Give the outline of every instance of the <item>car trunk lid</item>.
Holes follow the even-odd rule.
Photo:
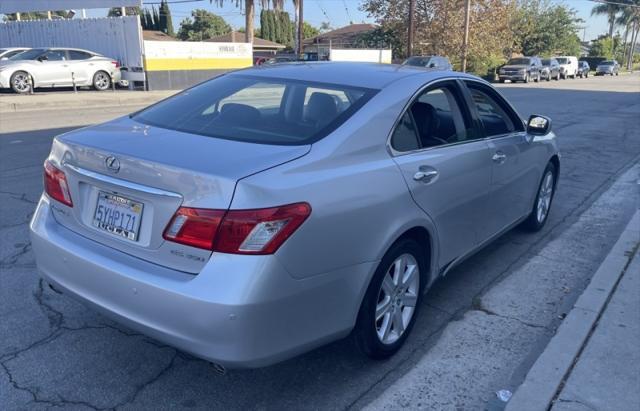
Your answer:
[[[55,138],[50,158],[65,172],[74,206],[68,210],[62,205],[54,207],[54,214],[59,222],[68,228],[93,240],[146,260],[171,268],[194,273],[199,272],[212,254],[208,251],[163,240],[163,231],[180,206],[228,210],[237,180],[303,156],[309,151],[310,146],[275,146],[233,141],[184,133],[141,124],[128,118],[121,118],[105,124],[79,130]]]

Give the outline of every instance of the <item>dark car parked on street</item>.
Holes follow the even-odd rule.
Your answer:
[[[402,64],[412,66],[430,68],[444,70],[453,70],[451,63],[447,57],[437,56],[412,56],[405,60]]]
[[[585,77],[586,79],[589,75],[590,67],[587,61],[579,61],[578,64],[578,70],[577,75],[581,78]]]
[[[546,59],[542,59],[542,64],[541,77],[549,81],[553,78],[553,79],[558,80],[560,79],[560,67],[558,61],[554,58],[550,58]]]
[[[541,71],[543,67],[541,61],[538,57],[519,57],[510,59],[505,65],[500,68],[498,72],[499,76],[499,80],[501,83],[508,79],[513,82],[520,81],[527,83],[531,80],[538,82],[541,78]]]

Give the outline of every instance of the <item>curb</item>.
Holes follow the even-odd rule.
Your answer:
[[[176,93],[180,90],[174,90],[161,93],[148,94],[141,94],[146,92],[117,92],[113,94],[101,96],[90,95],[90,98],[75,95],[75,94],[54,95],[54,98],[46,100],[50,95],[20,96],[11,96],[11,100],[24,99],[25,101],[10,102],[0,101],[0,114],[6,114],[20,112],[29,112],[43,110],[54,110],[85,109],[89,106],[97,108],[108,108],[128,106],[136,106],[149,105]],[[131,95],[134,93],[142,93],[139,95]]]
[[[637,247],[640,237],[640,211],[636,211],[618,240],[593,276],[589,284],[566,317],[545,349],[533,365],[523,382],[506,405],[505,411],[545,411],[549,409],[557,393],[592,331],[618,281],[633,257],[632,251]]]

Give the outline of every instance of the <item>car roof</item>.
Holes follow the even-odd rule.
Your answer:
[[[381,89],[396,81],[406,77],[420,75],[425,77],[425,82],[445,77],[455,77],[476,78],[465,73],[428,69],[413,66],[389,64],[349,62],[297,62],[274,65],[262,65],[234,72],[230,75],[247,75],[270,78],[288,79],[302,81],[312,81],[337,84],[347,86],[377,89]]]

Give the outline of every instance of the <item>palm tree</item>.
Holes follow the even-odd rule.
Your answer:
[[[636,41],[637,41],[637,33],[640,28],[640,8],[636,7],[625,7],[623,6],[620,14],[616,20],[616,24],[620,26],[624,26],[625,28],[623,39],[623,47],[624,47],[622,63],[630,69],[630,65],[633,59],[633,53]],[[640,0],[634,0],[632,5],[640,6]],[[629,34],[631,34],[631,41],[629,41]]]
[[[253,43],[254,31],[254,21],[255,7],[254,0],[245,0],[244,4],[245,10],[245,42],[249,43]],[[224,0],[210,0],[210,3],[215,3],[218,7],[222,7],[224,4]],[[235,0],[236,7],[239,7],[241,4],[240,0]],[[262,0],[262,4],[265,5],[265,0]]]
[[[606,15],[609,25],[609,37],[613,40],[613,33],[616,23],[616,17],[618,13],[621,9],[621,6],[616,4],[601,4],[593,7],[591,11],[591,16]]]

